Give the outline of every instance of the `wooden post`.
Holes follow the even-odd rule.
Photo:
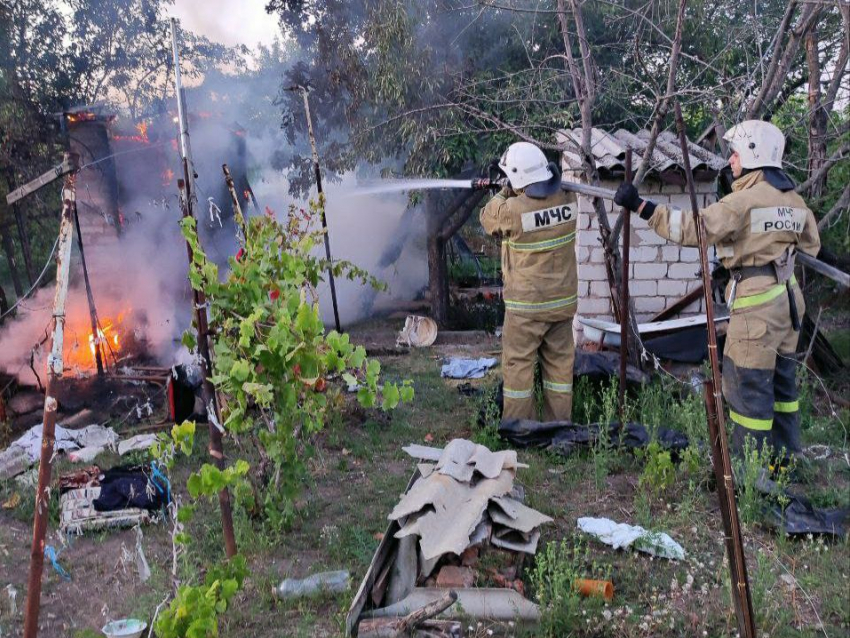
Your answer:
[[[625,399],[628,353],[629,314],[629,273],[630,233],[630,220],[631,212],[623,206],[620,213],[623,217],[622,236],[623,243],[621,261],[622,268],[621,275],[621,283],[620,302],[621,306],[620,321],[620,351],[619,390],[619,415],[621,428],[625,427]],[[628,183],[632,181],[632,148],[627,148],[625,159],[625,178]]]
[[[76,202],[73,203],[73,214],[84,279],[88,303],[96,364],[98,377],[102,377],[104,373],[104,369],[99,324],[87,267],[85,257],[84,247]]]
[[[30,567],[25,605],[24,638],[33,638],[37,637],[46,531],[48,523],[51,474],[54,451],[58,402],[55,396],[56,383],[63,373],[63,348],[66,298],[68,289],[70,258],[73,235],[73,209],[75,205],[75,190],[74,175],[66,177],[62,195],[63,207],[57,252],[57,272],[53,311],[52,349],[47,362],[47,376],[43,417],[43,428],[34,517]]]
[[[733,475],[727,438],[721,391],[721,381],[714,316],[711,282],[705,229],[699,213],[693,176],[691,169],[685,126],[678,100],[674,105],[680,144],[691,203],[693,217],[697,232],[708,334],[708,350],[711,369],[711,380],[706,386],[706,402],[708,427],[721,514],[732,583],[732,593],[741,638],[755,638],[756,633],[741,530],[736,501]]]
[[[220,410],[215,391],[210,378],[212,370],[212,360],[208,338],[208,324],[206,298],[204,293],[193,289],[193,301],[196,323],[198,351],[201,357],[200,365],[203,379],[202,390],[202,397],[208,417],[210,441],[209,452],[215,466],[221,470],[225,469],[222,441],[223,428]],[[171,32],[180,133],[180,148],[184,177],[178,181],[183,218],[190,217],[194,219],[193,206],[193,198],[194,170],[191,165],[191,151],[182,84],[177,39],[177,19],[171,18]],[[232,509],[229,491],[225,488],[218,493],[226,555],[232,558],[238,551],[236,543],[232,517]],[[187,240],[187,250],[190,269],[193,263],[193,252],[191,246]]]
[[[222,169],[225,176],[225,181],[231,196],[233,210],[236,223],[242,235],[242,240],[240,243],[244,246],[247,242],[247,228],[246,221],[241,208],[233,179],[227,164],[223,164]]]
[[[326,257],[328,261],[328,267],[327,272],[331,295],[336,332],[342,332],[339,315],[334,276],[332,269],[332,257],[330,248],[329,235],[325,211],[325,202],[322,184],[318,150],[312,121],[307,87],[296,85],[287,90],[298,90],[302,93],[306,116],[309,140],[311,145],[320,210],[320,215],[324,236],[324,242]]]

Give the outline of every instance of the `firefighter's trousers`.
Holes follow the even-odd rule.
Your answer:
[[[782,460],[800,451],[800,424],[798,395],[795,376],[798,361],[796,352],[800,334],[792,328],[787,290],[784,284],[778,284],[764,293],[735,300],[725,343],[722,380],[723,392],[734,427],[733,446],[737,454],[742,454],[746,437],[752,438],[755,448],[769,454],[773,459]],[[793,288],[799,317],[803,316],[805,308],[802,294],[795,282]]]
[[[572,318],[554,322],[539,321],[529,316],[506,311],[502,339],[502,364],[504,383],[504,404],[503,419],[528,419],[537,420],[534,395],[534,366],[539,356],[541,366],[543,387],[543,421],[570,420],[572,404],[572,386],[575,351]]]

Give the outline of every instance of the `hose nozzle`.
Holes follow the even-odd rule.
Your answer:
[[[507,179],[497,180],[486,178],[471,179],[471,189],[476,190],[499,190],[504,187],[507,182]]]

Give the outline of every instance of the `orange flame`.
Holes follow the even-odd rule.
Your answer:
[[[168,187],[172,184],[175,174],[173,170],[168,168],[163,171],[161,176],[162,178],[162,183],[164,187]]]

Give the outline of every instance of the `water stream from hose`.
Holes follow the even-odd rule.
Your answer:
[[[456,189],[472,189],[472,183],[470,179],[462,180],[440,179],[397,179],[371,183],[367,183],[351,192],[350,194],[354,196],[364,196],[369,195],[417,190]]]

